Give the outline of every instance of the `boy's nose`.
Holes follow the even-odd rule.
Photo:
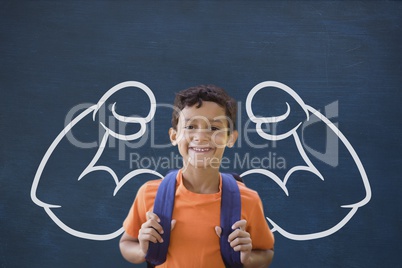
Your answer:
[[[210,139],[210,132],[212,132],[208,129],[198,129],[194,131],[192,136],[193,140],[198,141],[205,141]]]

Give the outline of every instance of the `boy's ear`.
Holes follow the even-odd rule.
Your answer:
[[[233,130],[231,134],[230,133],[229,138],[227,144],[228,147],[231,148],[233,147],[238,137],[238,132],[237,130]]]
[[[169,130],[169,134],[170,140],[173,146],[176,146],[177,144],[177,131],[173,128],[171,127]]]

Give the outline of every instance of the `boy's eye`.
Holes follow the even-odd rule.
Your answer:
[[[187,125],[189,126],[185,126],[184,129],[191,130],[197,129],[196,128],[196,126],[192,125]],[[220,128],[215,126],[212,126],[208,129],[211,131],[216,131],[220,130]]]

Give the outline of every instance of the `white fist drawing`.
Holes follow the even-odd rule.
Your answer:
[[[296,92],[289,87],[281,83],[273,81],[266,81],[257,85],[249,92],[246,102],[246,110],[250,120],[256,124],[256,130],[259,136],[266,140],[275,141],[275,142],[288,139],[293,140],[299,155],[303,160],[304,164],[291,167],[283,177],[281,177],[272,171],[264,169],[251,169],[240,175],[244,177],[251,174],[258,174],[266,176],[278,185],[288,199],[292,198],[294,193],[289,190],[288,185],[293,180],[297,180],[301,173],[309,173],[311,177],[316,177],[315,183],[323,183],[325,180],[334,179],[331,173],[327,171],[321,171],[316,167],[318,158],[314,157],[308,157],[307,150],[313,155],[317,156],[317,153],[310,149],[304,141],[304,136],[301,140],[300,135],[311,118],[315,117],[314,121],[319,121],[330,129],[339,139],[346,148],[354,162],[364,188],[365,193],[364,198],[357,202],[350,204],[343,204],[339,207],[350,211],[340,221],[333,224],[333,226],[325,230],[317,230],[317,232],[298,234],[281,227],[284,221],[292,219],[292,215],[284,215],[284,219],[273,219],[268,216],[267,218],[273,227],[272,231],[277,231],[282,235],[293,240],[308,240],[320,238],[328,236],[336,232],[340,229],[351,219],[358,209],[368,203],[371,198],[371,188],[364,168],[357,154],[352,146],[347,139],[342,133],[328,118],[312,107],[306,104]],[[305,114],[305,122],[299,122],[282,133],[266,133],[263,128],[263,124],[278,124],[292,117],[291,112],[292,110],[288,102],[277,104],[286,106],[286,112],[282,115],[266,117],[254,115],[252,102],[256,93],[261,90],[271,90],[273,89],[280,90],[285,92],[290,95],[293,103],[297,103]],[[276,205],[274,203],[269,203],[270,208]],[[335,172],[340,167],[333,167]],[[291,220],[297,222],[296,218]],[[269,106],[265,108],[269,111]],[[340,175],[347,176],[347,174],[341,174]],[[340,193],[332,193],[335,195]]]
[[[52,220],[62,229],[66,232],[77,237],[94,240],[107,240],[112,239],[120,235],[123,231],[122,227],[117,230],[111,230],[110,233],[102,234],[95,234],[80,230],[76,227],[71,227],[61,220],[57,214],[57,210],[63,206],[59,204],[53,204],[40,200],[37,195],[38,187],[44,170],[49,160],[56,149],[61,142],[65,142],[71,132],[79,122],[92,116],[92,119],[96,126],[101,128],[103,135],[94,155],[87,165],[79,174],[75,179],[79,181],[85,179],[89,174],[97,172],[106,172],[114,182],[113,196],[115,196],[122,187],[131,179],[140,174],[147,173],[162,177],[158,172],[148,169],[138,169],[130,172],[120,179],[115,172],[113,167],[97,164],[107,145],[111,140],[132,141],[138,139],[143,136],[146,130],[146,124],[153,119],[156,109],[156,100],[152,90],[142,83],[134,81],[127,81],[119,84],[113,87],[104,94],[100,99],[97,104],[90,106],[70,121],[52,143],[46,152],[39,166],[35,175],[31,190],[31,198],[35,204],[43,208]],[[122,133],[118,133],[111,127],[107,126],[106,120],[104,123],[97,114],[102,109],[106,109],[105,102],[114,94],[124,88],[133,88],[143,90],[147,95],[150,102],[150,111],[146,117],[136,117],[138,116],[127,117],[120,115],[116,112],[116,102],[110,107],[114,118],[119,122],[123,122],[129,124],[139,124],[140,128],[137,132],[130,134]],[[78,149],[77,155],[69,156],[72,158],[81,156]],[[62,174],[68,179],[70,179],[71,174]],[[73,170],[70,171],[74,174]]]

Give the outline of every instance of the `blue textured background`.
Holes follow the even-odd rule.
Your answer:
[[[159,103],[172,103],[174,92],[196,84],[211,83],[224,87],[244,104],[248,92],[257,83],[267,80],[280,81],[290,86],[309,104],[320,109],[337,100],[339,104],[337,123],[358,153],[369,177],[373,193],[372,200],[358,211],[351,221],[337,233],[322,239],[307,241],[293,241],[276,234],[276,252],[272,267],[397,267],[400,262],[402,233],[400,164],[402,160],[401,132],[402,36],[402,4],[398,2],[365,1],[361,2],[266,1],[223,2],[87,1],[0,1],[0,134],[0,267],[132,267],[121,258],[118,248],[118,239],[100,242],[72,237],[54,224],[43,210],[31,201],[30,191],[35,172],[47,148],[64,126],[64,119],[70,109],[79,103],[94,103],[111,87],[123,81],[134,80],[144,83],[152,89]],[[124,218],[139,186],[146,178],[131,183],[121,198],[111,204],[109,199],[99,200],[90,190],[101,190],[109,186],[104,179],[89,178],[80,193],[58,188],[58,183],[50,184],[40,193],[53,200],[71,201],[71,210],[63,212],[73,225],[103,232],[93,223],[99,221],[118,226]],[[64,165],[46,171],[51,174],[71,175],[70,166],[85,166],[86,154],[73,155],[73,151],[61,151],[56,160]],[[170,125],[170,115],[161,109],[154,118],[157,141],[167,142],[167,130]],[[264,185],[254,182],[267,208],[280,215],[290,212],[280,202],[276,203]],[[148,110],[144,96],[127,98],[125,103],[138,108],[137,113],[144,115]],[[146,146],[137,150],[144,156],[169,155],[173,148],[154,150]],[[128,173],[128,163],[106,158],[104,162],[115,166],[117,172]],[[354,196],[353,185],[337,195]],[[93,140],[89,128],[82,139]],[[252,150],[244,146],[237,150],[243,154]],[[289,215],[289,224],[297,225],[297,219]],[[95,219],[84,218],[92,211],[97,213]],[[255,151],[257,157],[265,152]],[[331,218],[331,211],[324,216]],[[243,104],[242,116],[246,116]]]

